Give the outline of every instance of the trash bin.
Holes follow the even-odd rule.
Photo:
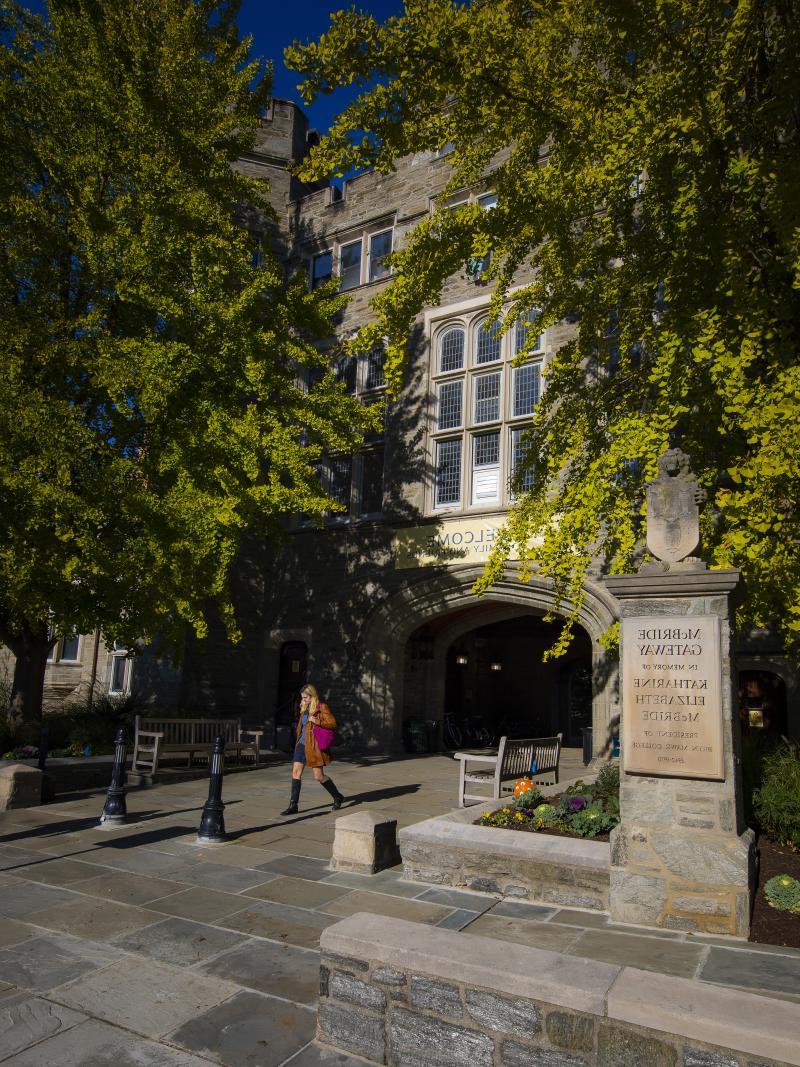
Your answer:
[[[426,751],[430,753],[435,753],[439,751],[439,724],[437,719],[425,720],[427,746]]]
[[[593,727],[582,728],[583,763],[586,767],[591,761],[593,757]]]
[[[620,758],[620,737],[616,737],[612,739],[612,748],[611,753],[612,757]]]

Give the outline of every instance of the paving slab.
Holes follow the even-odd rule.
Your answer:
[[[222,954],[197,968],[201,973],[217,976],[248,988],[299,1003],[310,1005],[315,1004],[319,989],[319,952],[312,950],[258,939],[245,941],[241,946]]]
[[[253,900],[247,908],[217,921],[215,925],[240,931],[248,934],[302,947],[317,949],[320,935],[325,928],[337,921],[336,917],[312,911],[303,910],[267,901]]]
[[[29,924],[24,923],[14,919],[4,918],[0,925],[0,948],[4,948],[21,942],[40,935],[42,931]]]
[[[17,870],[15,875],[30,881],[58,886],[65,886],[89,879],[96,875],[96,868],[91,864],[68,858],[45,859],[41,857],[39,861],[35,863]]]
[[[796,995],[800,994],[800,958],[771,954],[738,952],[712,946],[708,950],[708,956],[697,976],[704,981],[724,985]]]
[[[115,966],[79,979],[59,990],[59,1001],[147,1037],[158,1038],[233,996],[237,991],[237,987],[220,979],[208,978],[195,972],[149,959],[127,956]]]
[[[567,950],[572,955],[675,976],[689,978],[693,977],[706,951],[703,947],[682,942],[596,929],[582,931]]]
[[[114,947],[52,933],[33,938],[0,951],[0,978],[22,988],[43,992],[51,990],[99,968],[104,968],[122,958],[123,953]]]
[[[235,997],[184,1024],[168,1035],[171,1042],[210,1058],[229,1067],[277,1067],[311,1040],[316,1031],[316,1012],[284,1001],[278,1002],[254,992],[239,992]]]
[[[488,895],[453,889],[435,887],[427,890],[420,894],[416,899],[463,909],[474,912],[484,912],[497,904],[497,897]]]
[[[446,906],[362,890],[355,890],[325,906],[327,914],[345,917],[361,912],[365,912],[434,925],[447,916],[453,909]]]
[[[587,928],[604,928],[608,926],[609,918],[606,913],[591,912],[565,908],[559,910],[546,921],[554,924],[576,926]]]
[[[258,870],[279,875],[285,875],[313,880],[322,880],[331,874],[329,863],[319,858],[311,858],[291,855],[287,855],[267,862],[258,866]]]
[[[252,901],[250,897],[234,893],[229,893],[197,886],[191,886],[178,893],[156,900],[148,905],[148,910],[161,913],[174,915],[199,922],[211,922],[248,907]]]
[[[64,1032],[87,1018],[84,1014],[26,993],[22,993],[2,999],[0,1003],[0,1057],[4,1058],[19,1053],[45,1039]]]
[[[247,890],[241,895],[259,899],[270,900],[277,903],[285,903],[296,907],[313,909],[320,907],[349,892],[348,887],[287,876],[277,876],[275,879]]]
[[[279,854],[267,849],[262,849],[241,844],[229,844],[213,846],[201,846],[181,843],[182,847],[189,850],[189,855],[193,849],[198,858],[214,863],[252,869],[272,859],[276,858]]]
[[[243,869],[222,864],[207,862],[201,862],[185,870],[180,873],[180,880],[188,883],[215,889],[237,893],[270,880],[269,874],[264,874],[262,869],[254,870]]]
[[[247,939],[242,935],[205,924],[178,918],[168,918],[114,939],[113,943],[126,951],[175,964],[190,966],[241,944]]]
[[[291,837],[286,841],[281,843],[282,851],[290,855],[302,856],[318,858],[330,863],[332,853],[333,831],[326,842],[307,837]]]
[[[437,928],[456,930],[460,930],[464,929],[476,920],[481,913],[462,909],[457,909],[436,924]]]
[[[128,872],[114,872],[95,875],[74,888],[78,892],[121,903],[143,905],[178,892],[183,892],[186,888],[185,884],[170,880],[144,875],[135,875]]]
[[[135,874],[145,874],[172,879],[181,880],[176,876],[190,869],[191,864],[183,858],[149,849],[137,849],[130,852],[124,852],[109,848],[100,848],[90,855],[83,856],[85,860],[107,867],[128,871]]]
[[[557,912],[556,908],[510,900],[502,900],[497,902],[492,910],[492,914],[505,917],[539,922],[552,918]]]
[[[565,951],[580,935],[581,931],[567,926],[553,927],[546,923],[521,922],[489,912],[478,917],[466,929],[467,934],[476,934],[520,945],[559,951]]]
[[[0,895],[0,917],[31,919],[38,912],[52,908],[74,899],[74,895],[66,890],[41,884],[20,881],[17,885],[5,888]]]
[[[160,917],[149,911],[135,907],[73,894],[69,901],[43,910],[38,910],[32,918],[37,924],[51,930],[55,930],[81,938],[98,941],[105,941],[131,930],[153,923]]]
[[[339,885],[349,888],[384,893],[390,895],[412,899],[420,897],[427,887],[423,883],[403,880],[398,875],[394,875],[390,878],[381,880],[379,875],[359,874],[355,872],[334,872],[325,880],[325,884]]]
[[[42,1042],[13,1058],[13,1067],[40,1067],[44,1064],[56,1064],[60,1067],[209,1067],[209,1060],[178,1049],[137,1037],[128,1032],[96,1020],[88,1020],[63,1033]]]

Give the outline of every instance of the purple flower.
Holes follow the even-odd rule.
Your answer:
[[[588,805],[585,797],[578,795],[577,796],[573,796],[568,799],[568,805],[567,809],[569,813],[576,813],[582,810]]]

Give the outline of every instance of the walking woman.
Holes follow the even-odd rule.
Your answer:
[[[327,751],[320,749],[314,730],[314,726],[333,731],[336,725],[335,719],[327,705],[319,700],[318,693],[313,685],[306,684],[301,691],[300,715],[297,727],[296,744],[293,756],[291,794],[290,805],[280,814],[289,815],[297,813],[301,786],[301,777],[306,766],[311,767],[315,778],[333,798],[333,810],[339,810],[344,799],[332,780],[325,775],[324,766],[330,763],[331,758]]]

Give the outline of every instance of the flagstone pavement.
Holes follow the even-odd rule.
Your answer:
[[[98,828],[104,795],[99,790],[41,807],[0,813],[0,1063],[23,1067],[105,1065],[120,1067],[199,1067],[204,1064],[310,1067],[355,1067],[366,1062],[314,1042],[320,931],[345,916],[367,911],[731,986],[800,1002],[800,952],[773,946],[750,946],[730,940],[615,926],[606,915],[526,904],[404,881],[399,867],[371,877],[329,871],[335,817],[327,794],[310,777],[304,782],[299,815],[283,819],[278,813],[288,801],[288,764],[274,764],[225,778],[227,844],[198,847],[195,834],[208,787],[203,780],[168,783],[128,793],[129,825],[109,831]],[[330,772],[349,800],[344,810],[372,809],[396,818],[401,827],[454,808],[458,767],[445,755],[401,759],[355,758],[336,763]],[[582,772],[577,750],[564,751],[562,781]]]

